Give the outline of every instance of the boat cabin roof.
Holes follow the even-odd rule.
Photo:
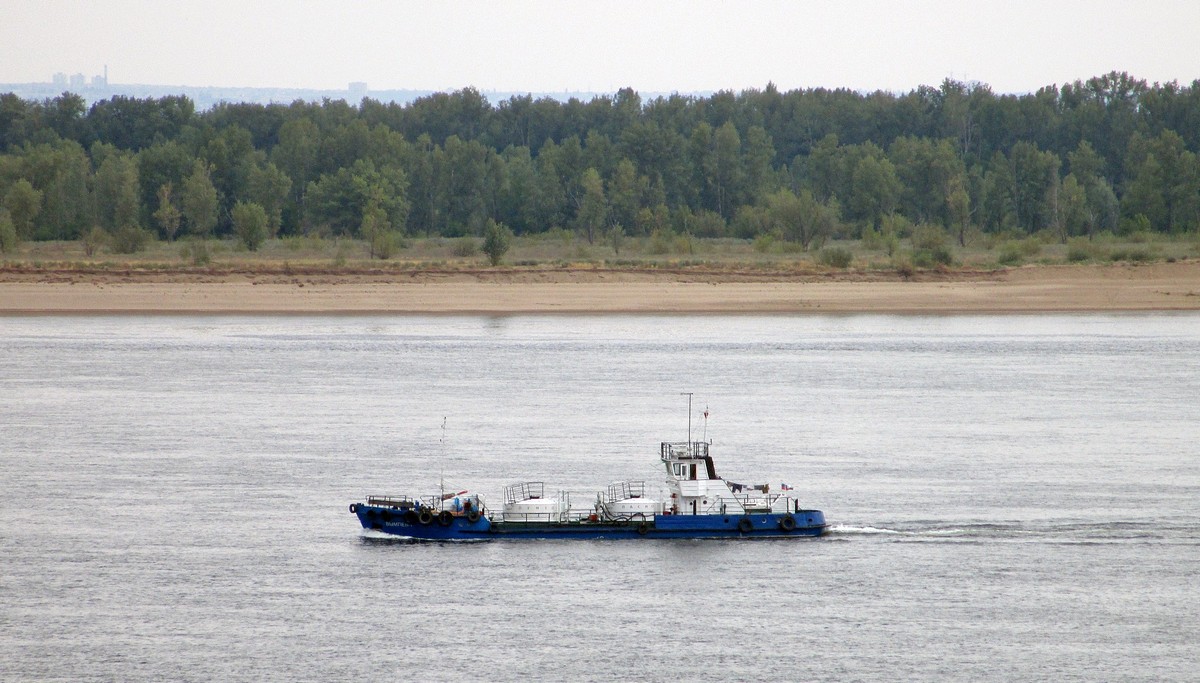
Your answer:
[[[687,461],[703,461],[708,479],[715,480],[720,478],[716,474],[714,462],[709,454],[709,442],[661,442],[661,458],[664,463]]]

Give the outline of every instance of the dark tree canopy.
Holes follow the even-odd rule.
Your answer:
[[[266,212],[268,232],[360,235],[367,212],[400,234],[479,235],[494,222],[522,234],[572,228],[591,241],[617,228],[632,236],[662,229],[716,236],[753,237],[764,231],[805,243],[824,230],[848,236],[898,223],[937,225],[961,236],[969,225],[987,231],[1053,232],[1066,237],[1125,227],[1169,232],[1196,231],[1200,223],[1200,84],[1150,83],[1116,72],[1023,95],[997,94],[984,84],[949,81],[903,93],[816,89],[781,92],[775,86],[706,96],[675,95],[645,99],[630,88],[586,101],[515,96],[493,104],[475,89],[429,95],[405,105],[334,100],[267,105],[227,103],[199,113],[187,97],[148,98],[114,97],[88,106],[71,92],[41,102],[0,94],[0,197],[20,236],[36,239],[76,239],[98,226],[111,231],[127,224],[169,232],[232,235],[234,206],[254,204]]]

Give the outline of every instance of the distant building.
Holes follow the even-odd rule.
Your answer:
[[[77,73],[70,76],[69,83],[69,87],[73,89],[82,89],[86,87],[86,77],[81,73]]]
[[[363,98],[367,96],[368,92],[368,84],[365,82],[351,82],[348,86],[348,99],[350,104],[357,104]]]
[[[68,79],[67,74],[60,72],[53,74],[52,83],[55,88],[66,88],[68,85]]]

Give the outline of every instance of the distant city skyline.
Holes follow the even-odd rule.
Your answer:
[[[781,89],[828,87],[901,92],[951,79],[984,82],[998,92],[1025,92],[1118,70],[1151,81],[1189,83],[1200,77],[1200,3],[1176,0],[1139,3],[1099,0],[985,2],[850,0],[843,2],[628,2],[547,1],[402,3],[368,0],[356,3],[210,0],[163,4],[126,0],[84,4],[59,0],[9,0],[0,32],[7,56],[0,65],[0,83],[50,83],[57,73],[68,80],[83,74],[87,84],[109,69],[107,83],[333,90],[455,90],[469,86],[488,92],[612,92],[627,85],[641,92],[705,92],[760,88],[771,82]]]

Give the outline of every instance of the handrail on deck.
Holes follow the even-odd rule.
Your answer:
[[[382,507],[389,507],[397,509],[403,509],[412,507],[416,505],[417,501],[407,496],[402,496],[398,497],[377,495],[366,495],[366,505]]]
[[[505,487],[504,492],[506,505],[523,500],[534,498],[544,498],[544,482],[523,482]]]
[[[709,442],[692,442],[661,442],[661,457],[664,461],[671,459],[696,458],[706,458],[709,454]]]
[[[608,488],[607,493],[606,502],[614,502],[631,498],[640,498],[645,496],[645,481],[624,481],[611,484]]]

